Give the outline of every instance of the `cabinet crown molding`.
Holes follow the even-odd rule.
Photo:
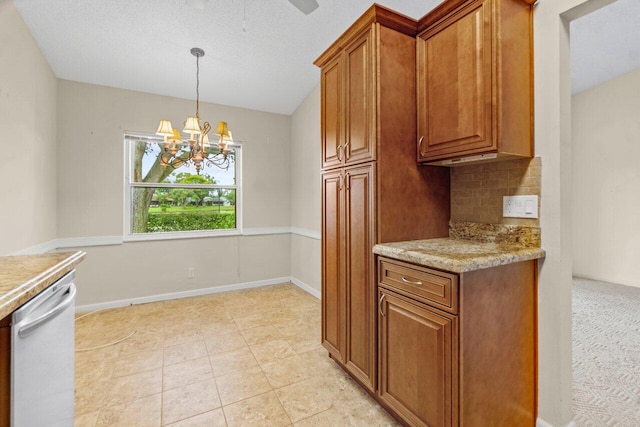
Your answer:
[[[433,25],[456,10],[465,7],[478,1],[479,0],[448,0],[440,4],[430,11],[417,21],[417,33],[422,33],[424,30]],[[532,6],[539,0],[506,0],[509,1],[519,3],[524,3]]]
[[[343,49],[353,38],[358,36],[363,29],[373,24],[378,23],[384,26],[413,37],[417,34],[417,21],[414,19],[394,11],[378,4],[374,3],[371,7],[364,12],[334,43],[317,58],[314,62],[316,66],[321,67]]]

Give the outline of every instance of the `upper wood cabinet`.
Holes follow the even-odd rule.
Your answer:
[[[533,119],[532,14],[530,2],[522,0],[458,0],[445,2],[420,20],[417,41],[417,74],[418,161],[446,165],[469,159],[469,155],[490,158],[533,157]]]
[[[346,48],[343,55],[345,66],[345,83],[344,98],[345,136],[343,147],[345,165],[350,165],[376,159],[376,113],[375,90],[375,54],[374,45],[375,35],[373,26],[368,28]]]
[[[322,168],[326,169],[342,165],[343,159],[341,151],[344,137],[342,134],[343,130],[342,108],[343,64],[340,55],[323,68],[321,76],[322,99],[321,110],[322,134]]]
[[[377,160],[379,139],[387,133],[386,129],[398,125],[392,122],[382,125],[387,117],[385,110],[377,107],[385,102],[396,103],[396,99],[386,99],[403,95],[406,83],[394,82],[390,79],[405,77],[400,74],[407,63],[414,65],[416,58],[408,58],[414,53],[406,50],[406,39],[416,35],[417,22],[375,4],[328,49],[314,63],[321,68],[322,103],[321,108],[322,148],[322,168],[326,169],[357,164]],[[415,99],[404,99],[411,114],[415,114]],[[400,87],[398,92],[386,91],[390,86]],[[404,62],[400,65],[393,65],[396,61]],[[383,90],[377,85],[383,82]]]
[[[373,78],[374,72],[373,28],[368,25],[356,39],[323,68],[322,73],[322,130],[322,156],[324,169],[355,164],[368,161],[375,160],[375,83]]]

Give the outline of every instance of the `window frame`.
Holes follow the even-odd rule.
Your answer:
[[[124,193],[123,242],[185,239],[233,236],[242,235],[242,146],[236,143],[228,145],[235,150],[235,185],[218,185],[158,183],[133,182],[133,160],[135,141],[141,141],[162,143],[163,139],[154,134],[139,132],[124,131],[123,135],[124,157]],[[212,189],[235,189],[236,229],[197,230],[164,232],[131,233],[133,216],[131,199],[133,189],[142,187],[153,188],[181,188]],[[202,171],[206,171],[206,164]]]

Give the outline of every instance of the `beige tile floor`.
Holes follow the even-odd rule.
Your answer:
[[[352,380],[331,361],[320,344],[320,304],[318,300],[291,284],[273,286],[134,306],[97,312],[78,320],[76,324],[76,426],[213,426],[396,426],[395,421]],[[134,335],[120,343],[102,348],[82,351],[124,338],[135,331]]]

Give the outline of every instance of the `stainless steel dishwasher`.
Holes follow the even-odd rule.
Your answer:
[[[44,426],[71,427],[74,423],[74,310],[76,290],[74,282],[75,270],[64,276],[15,311],[12,318],[11,343],[11,427],[40,427]]]

